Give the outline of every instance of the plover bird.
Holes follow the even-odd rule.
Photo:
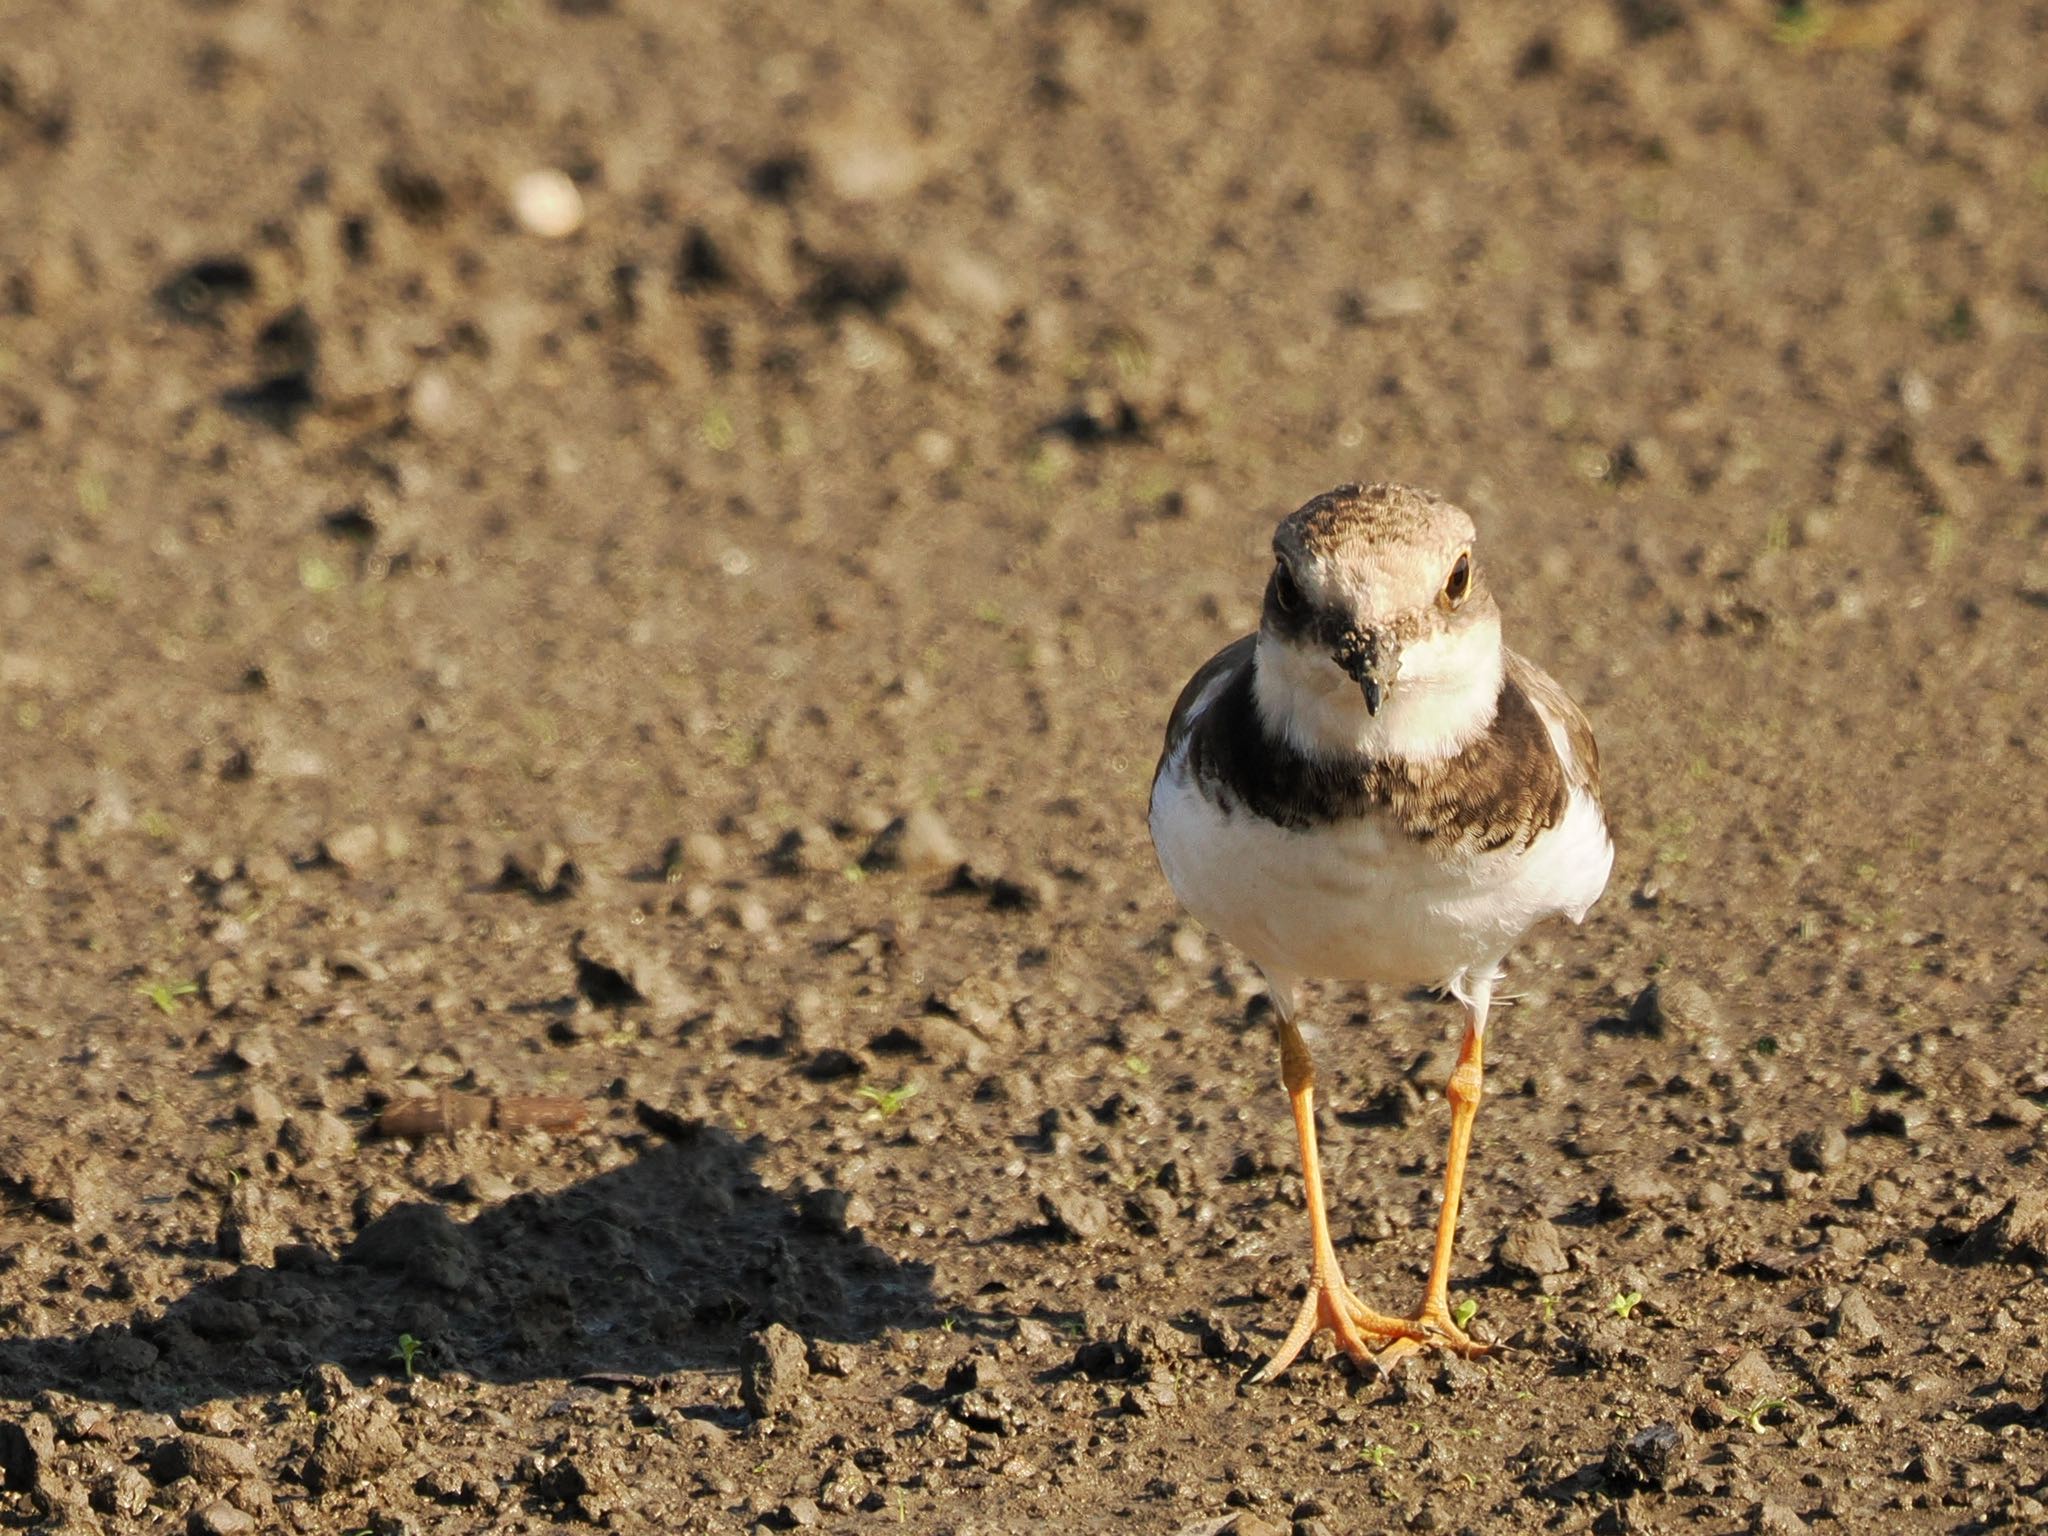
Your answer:
[[[1293,1329],[1251,1381],[1274,1379],[1324,1327],[1356,1362],[1386,1365],[1423,1347],[1484,1352],[1453,1319],[1447,1293],[1466,1158],[1482,1083],[1482,1044],[1502,960],[1531,926],[1559,914],[1579,923],[1605,887],[1614,855],[1588,720],[1555,680],[1503,645],[1499,611],[1475,552],[1475,526],[1463,511],[1429,492],[1382,484],[1341,487],[1312,500],[1278,524],[1259,631],[1231,643],[1194,674],[1175,703],[1152,789],[1149,826],[1163,871],[1185,909],[1256,962],[1269,988],[1286,1086],[1297,1130],[1311,1231],[1313,1280]],[[1448,1085],[1451,1121],[1442,1208],[1423,1302],[1411,1317],[1382,1314],[1359,1301],[1341,1273],[1327,1218],[1314,1125],[1314,1066],[1296,1020],[1308,979],[1434,985],[1464,1009],[1463,1043]]]

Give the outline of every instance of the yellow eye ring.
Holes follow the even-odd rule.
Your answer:
[[[1442,592],[1442,598],[1448,608],[1454,609],[1460,605],[1469,594],[1471,583],[1471,559],[1469,551],[1461,551],[1446,579]]]

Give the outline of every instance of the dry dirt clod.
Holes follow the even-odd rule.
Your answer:
[[[1831,1172],[1846,1160],[1849,1148],[1848,1138],[1842,1128],[1830,1126],[1804,1130],[1794,1137],[1788,1150],[1794,1168],[1815,1173]]]
[[[803,1399],[809,1373],[803,1339],[792,1330],[777,1322],[750,1336],[742,1350],[741,1375],[742,1401],[757,1418],[792,1413]]]
[[[662,872],[669,881],[679,881],[688,873],[712,879],[724,873],[729,860],[723,842],[713,833],[700,830],[669,841],[663,851]]]
[[[1111,1219],[1110,1207],[1104,1200],[1068,1185],[1040,1194],[1039,1209],[1058,1236],[1075,1241],[1092,1242],[1107,1232]]]
[[[188,1530],[194,1536],[246,1536],[258,1529],[258,1523],[254,1517],[224,1499],[210,1502],[194,1509],[188,1520]]]
[[[210,963],[201,974],[201,990],[208,1006],[221,1013],[230,1009],[245,995],[245,982],[240,968],[233,959],[224,957]]]
[[[264,1029],[254,1029],[235,1034],[229,1045],[227,1055],[231,1063],[244,1069],[259,1070],[275,1066],[279,1059],[277,1047],[269,1031]]]
[[[353,1155],[356,1145],[356,1135],[346,1122],[328,1109],[295,1112],[287,1117],[279,1130],[278,1146],[302,1165],[343,1161]]]
[[[1930,1120],[1930,1110],[1925,1103],[1910,1099],[1898,1102],[1874,1104],[1857,1130],[1863,1134],[1893,1137],[1910,1142],[1920,1139]]]
[[[212,1435],[185,1433],[161,1444],[152,1456],[149,1464],[152,1475],[162,1484],[189,1477],[204,1487],[215,1488],[257,1476],[259,1468],[255,1454],[240,1441]]]
[[[1787,1390],[1783,1378],[1759,1350],[1752,1349],[1743,1352],[1720,1373],[1715,1383],[1723,1393],[1743,1403],[1769,1397],[1782,1397]]]
[[[1969,1251],[1983,1257],[2021,1264],[2048,1259],[2048,1193],[2038,1189],[2026,1189],[2009,1199],[1996,1214],[1977,1228],[1967,1241]]]
[[[45,1470],[50,1467],[55,1451],[55,1431],[50,1421],[41,1414],[31,1414],[18,1421],[0,1421],[0,1487],[25,1493],[34,1492],[40,1487]]]
[[[1495,1260],[1504,1269],[1513,1273],[1537,1279],[1566,1272],[1570,1267],[1561,1234],[1554,1224],[1544,1218],[1530,1218],[1510,1224],[1496,1244]]]
[[[96,1479],[89,1492],[89,1503],[99,1513],[132,1519],[144,1510],[155,1493],[155,1487],[147,1476],[133,1465],[123,1464]]]
[[[258,1082],[250,1087],[236,1103],[235,1116],[237,1122],[273,1131],[280,1126],[286,1115],[284,1103],[274,1090]]]
[[[572,937],[571,954],[575,966],[578,992],[598,1008],[647,1005],[666,1015],[679,1012],[685,993],[666,959],[647,945],[629,938],[618,927],[607,925],[578,930]]]
[[[458,1293],[471,1283],[476,1268],[470,1229],[455,1223],[441,1206],[415,1202],[397,1205],[367,1225],[343,1257],[379,1270],[399,1273],[442,1290]]]
[[[1650,1425],[1616,1440],[1608,1452],[1603,1468],[1606,1480],[1625,1489],[1666,1491],[1688,1476],[1693,1461],[1691,1437],[1681,1425],[1666,1421]]]
[[[289,1234],[278,1212],[276,1198],[265,1186],[254,1180],[244,1179],[234,1183],[216,1233],[216,1244],[221,1257],[237,1263],[268,1266],[274,1262],[276,1250]]]
[[[326,860],[352,876],[359,876],[367,872],[382,856],[382,839],[376,826],[369,823],[359,823],[329,834],[322,840],[321,851]]]
[[[1789,1504],[1772,1500],[1764,1500],[1751,1507],[1748,1518],[1748,1528],[1753,1536],[1799,1536],[1810,1529],[1809,1525]]]
[[[372,1478],[400,1461],[408,1450],[392,1406],[380,1399],[359,1396],[342,1403],[320,1420],[304,1470],[306,1486],[316,1495],[332,1494]]]
[[[63,1143],[12,1138],[0,1143],[0,1195],[23,1200],[39,1217],[66,1226],[85,1225],[97,1210],[103,1194],[102,1177],[96,1165]]]
[[[1862,1291],[1852,1289],[1845,1292],[1831,1313],[1828,1328],[1830,1335],[1853,1347],[1883,1344],[1885,1331],[1877,1311]]]
[[[932,874],[956,869],[965,862],[966,855],[941,817],[929,808],[919,807],[890,822],[874,839],[860,861],[869,870],[902,869],[915,873]]]
[[[357,1390],[341,1367],[331,1362],[322,1362],[309,1368],[300,1384],[307,1408],[318,1414],[332,1414],[340,1405],[357,1396]]]
[[[1718,1001],[1709,989],[1697,982],[1682,978],[1666,976],[1651,983],[1638,994],[1630,1008],[1631,1023],[1660,1037],[1695,1039],[1719,1034],[1722,1024]]]
[[[1676,1191],[1668,1181],[1647,1168],[1630,1168],[1619,1173],[1601,1189],[1597,1204],[1600,1213],[1611,1220],[1673,1203],[1677,1199]]]
[[[837,843],[827,829],[815,823],[806,823],[791,828],[782,835],[767,855],[766,863],[770,873],[790,877],[835,872],[842,863]]]
[[[582,888],[584,881],[582,868],[568,849],[556,841],[542,840],[520,843],[503,854],[497,883],[504,889],[522,891],[541,901],[567,900]]]
[[[853,1346],[829,1340],[814,1339],[808,1343],[807,1362],[812,1373],[843,1379],[852,1376],[859,1356]]]
[[[821,1518],[820,1507],[816,1501],[808,1497],[799,1496],[788,1500],[779,1505],[774,1516],[775,1524],[782,1529],[809,1529],[817,1526]]]

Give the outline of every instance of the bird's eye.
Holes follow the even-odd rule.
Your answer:
[[[1301,603],[1301,594],[1295,579],[1287,566],[1282,562],[1276,568],[1273,579],[1272,588],[1275,605],[1284,613],[1291,613],[1298,609]]]
[[[1466,597],[1470,591],[1471,567],[1469,551],[1459,555],[1446,580],[1443,590],[1443,597],[1449,607],[1456,608]]]

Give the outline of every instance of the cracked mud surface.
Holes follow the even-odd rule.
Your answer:
[[[2048,514],[2048,9],[1992,5],[1394,4],[1358,21],[1165,3],[678,7],[633,0],[401,6],[12,4],[0,56],[0,1524],[60,1531],[554,1531],[1985,1531],[2047,1520],[2048,798],[2042,795]],[[1621,852],[1593,920],[1524,945],[1495,1025],[1453,1291],[1502,1351],[1362,1381],[1319,1349],[1270,1389],[1235,1389],[1291,1318],[1308,1266],[1291,1130],[1250,970],[1178,916],[1146,846],[1143,803],[1161,724],[1185,675],[1254,620],[1272,518],[1345,478],[1427,483],[1474,512],[1511,637],[1584,700],[1601,738]],[[1414,1304],[1436,1206],[1455,1011],[1426,997],[1326,988],[1311,1003],[1334,1219],[1354,1287],[1389,1310]],[[377,1137],[382,1111],[445,1095],[580,1103],[581,1128]],[[510,212],[517,178],[548,166],[578,183],[581,231],[544,240]]]

